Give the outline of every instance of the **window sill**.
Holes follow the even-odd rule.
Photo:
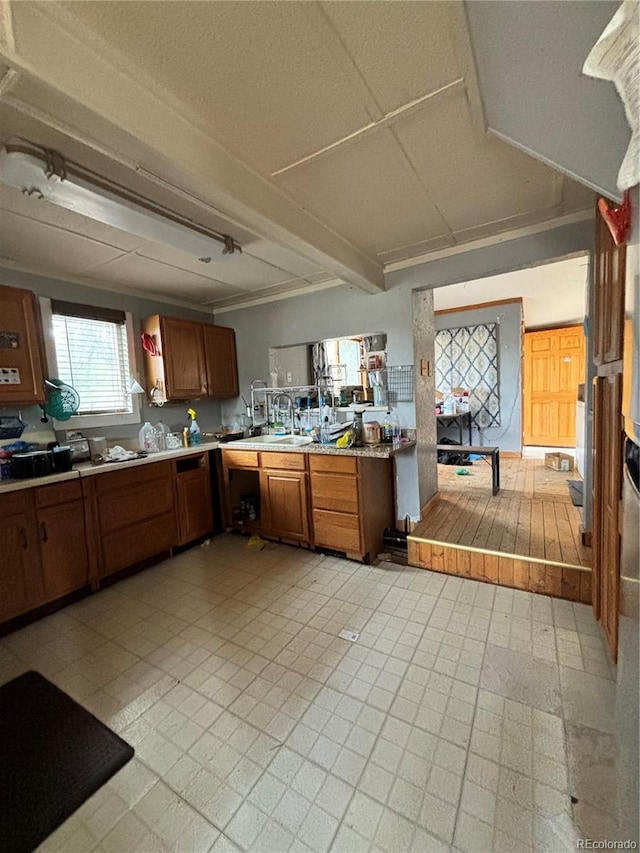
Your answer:
[[[96,415],[75,415],[68,419],[61,421],[53,418],[54,430],[70,430],[125,425],[141,423],[141,418],[139,408],[137,412],[123,414],[107,413]]]

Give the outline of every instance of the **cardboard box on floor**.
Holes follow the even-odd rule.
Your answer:
[[[559,471],[568,472],[574,470],[574,457],[568,454],[559,452],[545,454],[545,467]]]

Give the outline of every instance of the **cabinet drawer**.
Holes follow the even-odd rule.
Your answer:
[[[306,471],[305,456],[303,453],[288,453],[267,451],[261,454],[261,465],[263,468],[284,470]]]
[[[357,458],[352,456],[342,456],[327,454],[328,455],[315,454],[310,456],[310,467],[311,471],[330,472],[349,474],[357,474]]]
[[[314,509],[313,514],[315,544],[352,553],[360,553],[360,533],[358,516],[345,513]]]
[[[174,514],[170,512],[123,530],[102,537],[102,564],[101,575],[108,574],[133,565],[143,560],[169,550],[176,542],[176,528]]]
[[[4,495],[0,495],[0,518],[6,518],[15,515],[22,515],[29,509],[31,497],[31,489],[23,489],[10,492]]]
[[[161,461],[142,465],[134,466],[130,468],[106,473],[102,472],[95,474],[95,486],[97,495],[115,491],[127,491],[140,485],[164,479],[172,480],[172,461]]]
[[[258,451],[244,450],[222,450],[223,463],[228,467],[247,468],[258,468],[259,461],[259,456]]]
[[[60,483],[37,487],[35,490],[35,502],[37,508],[43,508],[69,502],[75,500],[79,500],[83,497],[79,478],[78,479],[66,481]]]
[[[168,476],[165,480],[143,484],[134,484],[128,489],[122,489],[117,492],[98,495],[98,515],[101,534],[135,526],[147,520],[168,512],[173,513],[173,481]]]
[[[314,472],[311,476],[312,504],[314,509],[324,509],[352,513],[358,513],[358,479],[352,475],[348,475],[332,473]]]

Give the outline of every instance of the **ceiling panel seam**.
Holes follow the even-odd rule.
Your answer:
[[[420,96],[385,115],[378,121],[369,124],[290,164],[271,173],[271,178],[276,178],[306,164],[313,162],[349,144],[357,142],[371,134],[386,129],[402,119],[409,117],[425,108],[438,102],[443,97],[455,94],[465,88],[463,78],[458,78],[433,91]]]
[[[301,7],[312,27],[337,61],[348,83],[356,95],[361,98],[366,111],[375,123],[384,116],[384,111],[368,84],[355,59],[350,52],[339,33],[318,2],[302,2]]]

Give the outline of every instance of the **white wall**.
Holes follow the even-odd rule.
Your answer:
[[[434,293],[434,311],[440,311],[522,296],[524,321],[527,330],[565,324],[582,323],[585,313],[586,293],[589,265],[588,254],[559,261],[482,279],[468,281],[436,289]]]

